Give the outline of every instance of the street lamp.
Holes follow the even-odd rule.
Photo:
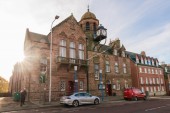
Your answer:
[[[52,27],[55,20],[59,18],[59,17],[60,16],[56,15],[54,20],[53,21],[51,25],[51,36],[50,49],[50,75],[49,88],[49,102],[51,102],[51,79],[52,69],[51,71],[52,63]]]
[[[88,46],[87,48],[88,44],[88,37],[86,37],[86,72],[87,86],[87,92],[89,92],[89,77],[88,70],[89,72],[88,65],[88,60],[89,62],[88,55]]]

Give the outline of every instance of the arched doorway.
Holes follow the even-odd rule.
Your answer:
[[[112,91],[111,82],[112,81],[108,80],[106,82],[106,95],[111,96],[112,96]]]

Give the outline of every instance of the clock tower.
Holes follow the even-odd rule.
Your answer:
[[[96,32],[99,25],[99,21],[96,17],[94,13],[93,15],[93,13],[89,11],[89,7],[87,11],[85,14],[83,14],[82,18],[81,16],[81,21],[80,19],[79,24],[84,32],[85,32],[86,36],[87,39],[88,37],[88,50],[92,50],[94,45],[95,45],[96,42],[94,41],[94,37],[96,37]]]

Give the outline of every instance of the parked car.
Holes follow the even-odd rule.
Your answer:
[[[147,98],[146,94],[139,89],[135,88],[126,88],[124,91],[124,99],[127,100],[129,100],[127,99],[138,101],[136,100],[142,99],[146,100]]]
[[[75,93],[69,96],[62,96],[60,99],[60,104],[68,105],[72,105],[72,106],[76,107],[80,105],[87,104],[96,104],[96,105],[100,103],[100,98],[96,96],[92,96],[91,94],[84,92],[79,92]]]

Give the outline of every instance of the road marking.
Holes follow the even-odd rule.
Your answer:
[[[149,109],[144,110],[146,111],[150,111],[162,108],[167,107],[168,106],[162,106],[158,107]]]

